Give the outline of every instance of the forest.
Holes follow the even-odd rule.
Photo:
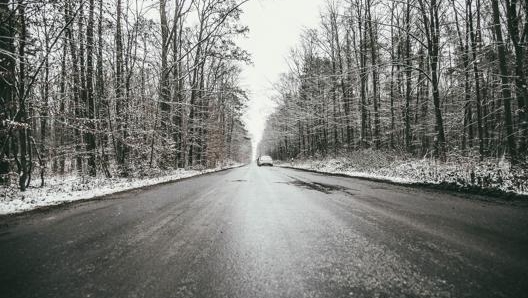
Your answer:
[[[44,186],[47,177],[69,174],[87,177],[119,177],[140,176],[159,169],[208,168],[228,160],[243,162],[250,158],[251,143],[241,117],[247,101],[247,94],[240,86],[240,65],[249,63],[249,54],[235,44],[235,40],[248,31],[239,21],[243,1],[223,0],[169,0],[151,1],[127,0],[62,0],[58,1],[0,0],[0,183],[15,185],[23,192],[35,178]]]
[[[259,151],[283,160],[337,156],[350,156],[365,150],[410,158],[428,158],[440,163],[461,158],[478,162],[505,160],[514,167],[525,168],[527,160],[528,126],[527,48],[528,36],[528,1],[506,0],[410,0],[397,1],[362,0],[337,0],[328,2],[321,12],[319,27],[304,29],[300,44],[292,50],[288,60],[290,72],[283,75],[276,85],[277,95],[275,99],[278,107],[268,120]]]

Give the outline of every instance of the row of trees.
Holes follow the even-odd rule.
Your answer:
[[[233,42],[235,38],[246,33],[247,29],[239,24],[240,6],[246,1],[222,0],[181,0],[152,2],[136,0],[66,0],[60,1],[0,0],[0,138],[1,154],[0,175],[17,171],[19,188],[23,190],[29,185],[32,173],[39,172],[44,183],[44,173],[59,174],[70,172],[93,176],[98,174],[124,176],[144,173],[152,168],[209,167],[228,159],[243,160],[250,157],[251,145],[241,118],[246,100],[245,92],[239,87],[239,64],[248,62],[248,55]]]
[[[478,156],[482,158],[507,155],[514,163],[526,162],[528,135],[528,103],[527,82],[528,2],[512,0],[409,0],[399,1],[361,0],[331,0],[321,15],[320,28],[304,31],[299,48],[291,52],[291,72],[284,75],[278,84],[278,109],[270,118],[259,149],[282,159],[292,157],[334,154],[359,148],[390,149],[421,156],[433,156],[442,160],[450,153]]]

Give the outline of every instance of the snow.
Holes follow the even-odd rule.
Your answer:
[[[59,176],[46,178],[44,187],[38,187],[40,184],[40,179],[34,179],[32,184],[26,191],[22,192],[13,187],[0,187],[0,215],[18,213],[35,209],[41,207],[56,205],[69,202],[91,199],[115,193],[182,179],[236,167],[241,166],[241,164],[233,163],[228,166],[218,167],[212,169],[198,170],[188,170],[180,169],[162,172],[154,177],[113,178],[99,177],[94,178],[90,177],[80,177],[75,175],[65,176]]]
[[[445,162],[440,162],[434,159],[426,158],[421,159],[404,157],[388,152],[377,152],[373,150],[365,150],[346,156],[319,158],[308,158],[280,164],[284,166],[315,171],[325,173],[345,175],[355,177],[373,179],[403,184],[447,184],[462,188],[477,188],[483,190],[495,190],[522,195],[528,195],[528,171],[524,169],[513,169],[505,159],[481,161],[458,157],[451,157]]]

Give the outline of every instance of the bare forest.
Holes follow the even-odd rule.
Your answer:
[[[50,297],[139,297],[152,298],[183,297],[275,298],[280,297],[477,297],[481,298],[528,297],[528,0],[0,0],[0,297],[19,298]]]
[[[527,162],[528,124],[528,96],[526,47],[528,40],[528,2],[512,0],[415,0],[393,1],[365,0],[329,1],[321,13],[319,28],[304,30],[301,44],[291,52],[289,62],[291,71],[283,76],[276,86],[278,108],[270,118],[259,151],[271,153],[275,158],[284,160],[349,155],[366,149],[406,158],[428,158],[440,163],[454,160],[495,163],[499,160],[507,160],[513,167],[522,168]]]
[[[23,191],[34,179],[46,184],[46,177],[67,174],[83,176],[123,177],[145,175],[156,170],[183,168],[209,168],[228,160],[243,162],[251,156],[251,143],[241,119],[247,100],[246,92],[239,85],[240,65],[249,63],[249,55],[233,41],[247,33],[247,28],[238,23],[243,1],[179,0],[173,1],[103,0],[61,1],[1,0],[0,5],[0,171],[2,183],[16,185]]]

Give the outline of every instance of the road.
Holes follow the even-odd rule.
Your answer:
[[[523,297],[528,291],[528,208],[466,196],[350,178],[337,177],[275,167],[259,167],[253,165],[114,196],[110,199],[73,204],[63,207],[0,219],[0,297],[7,297],[332,297]]]

